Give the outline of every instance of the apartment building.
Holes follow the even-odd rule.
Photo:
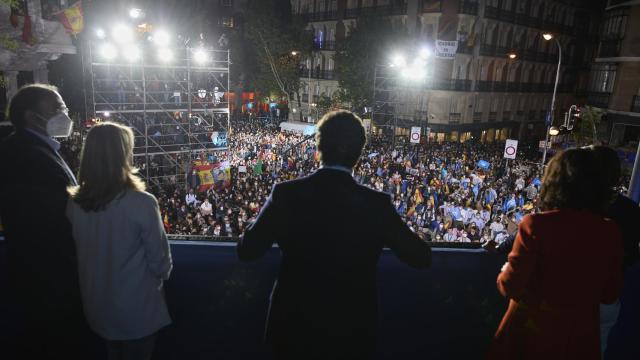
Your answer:
[[[0,4],[0,32],[4,44],[0,48],[0,70],[3,86],[0,86],[0,108],[4,109],[8,100],[17,90],[23,84],[35,82],[49,83],[47,63],[56,60],[63,54],[76,54],[76,47],[55,14],[74,3],[66,0],[29,0],[21,3],[18,9],[12,12],[7,4]],[[25,17],[27,13],[30,18],[31,26],[24,26]]]
[[[602,109],[605,114],[601,125],[600,139],[614,146],[629,147],[635,150],[640,136],[640,1],[633,1],[608,0],[598,40],[597,54],[591,66],[590,76],[587,90],[588,94],[587,103],[592,106]]]
[[[313,99],[323,94],[329,96],[338,89],[333,58],[336,43],[347,37],[350,26],[357,25],[358,16],[369,14],[392,17],[392,22],[405,27],[414,39],[433,48],[437,40],[455,42],[457,49],[455,55],[445,59],[432,57],[429,61],[429,79],[418,93],[403,95],[394,108],[394,123],[398,134],[405,134],[410,126],[430,127],[432,136],[438,139],[448,138],[462,141],[474,137],[487,141],[509,137],[524,139],[538,139],[544,136],[546,116],[550,108],[558,61],[558,43],[562,53],[555,116],[557,122],[570,105],[579,101],[576,97],[584,94],[589,77],[588,66],[597,45],[598,10],[584,8],[579,0],[461,0],[457,1],[423,0],[292,0],[293,13],[303,16],[315,38],[311,72],[301,76],[305,94],[311,90]],[[389,122],[374,117],[374,123],[380,127]],[[543,38],[543,33],[552,33],[554,38],[548,41]]]

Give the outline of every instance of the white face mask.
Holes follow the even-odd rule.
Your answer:
[[[66,113],[62,112],[58,112],[57,114],[47,120],[46,121],[46,130],[48,135],[52,137],[69,137],[71,134],[73,126],[73,122]],[[40,118],[44,119],[42,116],[38,115]]]

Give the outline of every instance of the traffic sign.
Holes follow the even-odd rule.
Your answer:
[[[411,127],[410,140],[411,143],[420,143],[421,131],[421,127]]]
[[[511,159],[515,159],[517,151],[518,142],[517,140],[507,139],[506,142],[504,152],[504,158]]]

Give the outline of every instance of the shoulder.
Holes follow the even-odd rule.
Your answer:
[[[157,207],[158,203],[156,197],[152,194],[145,191],[140,191],[136,190],[128,189],[123,196],[124,199],[127,199],[136,203],[150,206]]]

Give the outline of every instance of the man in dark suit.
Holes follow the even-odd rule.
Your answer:
[[[383,248],[388,246],[404,262],[416,268],[429,267],[431,258],[430,248],[406,226],[392,205],[389,194],[382,193],[357,184],[352,175],[352,170],[359,159],[366,140],[364,128],[360,119],[348,110],[328,113],[317,125],[316,139],[323,167],[310,176],[276,185],[256,221],[248,227],[237,247],[239,258],[244,261],[255,260],[267,252],[275,241],[282,252],[282,262],[279,275],[273,289],[267,324],[266,337],[278,359],[368,359],[374,355],[377,335],[377,312],[376,267]]]
[[[1,270],[8,272],[10,292],[2,296],[10,297],[13,303],[12,311],[16,324],[5,324],[17,338],[10,350],[6,348],[0,349],[0,353],[13,352],[6,359],[39,358],[70,358],[83,353],[89,334],[82,312],[78,282],[77,265],[70,224],[65,216],[67,197],[66,187],[77,184],[73,173],[57,152],[60,145],[51,135],[68,135],[71,126],[65,103],[54,87],[36,84],[23,87],[11,98],[7,114],[16,131],[0,141],[0,216],[5,232],[7,252],[7,269]]]

